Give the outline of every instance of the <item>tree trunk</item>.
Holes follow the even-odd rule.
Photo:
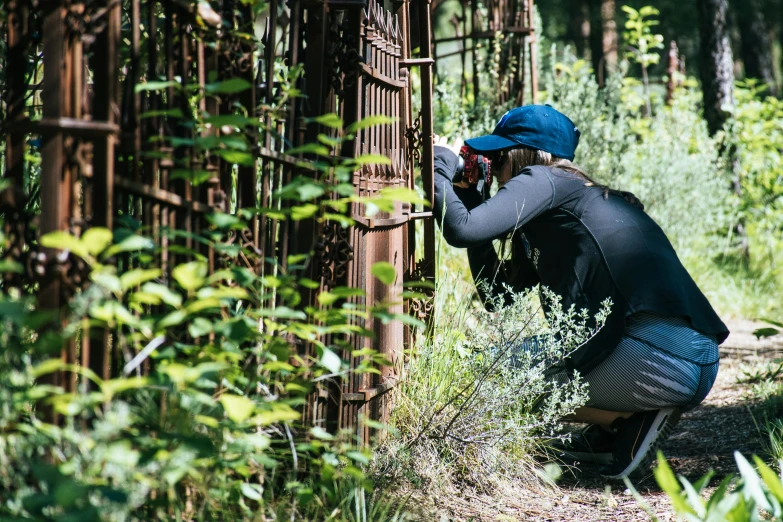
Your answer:
[[[567,29],[567,39],[573,41],[576,49],[576,55],[581,59],[586,58],[588,45],[590,40],[591,28],[589,16],[590,16],[589,2],[583,0],[571,0],[569,12],[570,14]]]
[[[745,72],[745,77],[759,79],[768,86],[770,95],[777,96],[777,89],[773,69],[772,46],[772,35],[767,24],[760,0],[733,0],[732,6],[736,15],[737,22],[740,32],[741,41],[740,52]]]
[[[614,0],[589,0],[590,14],[590,42],[592,63],[599,85],[603,86],[605,77],[610,72],[615,70],[618,60],[618,47],[617,28],[615,20],[616,5]]]
[[[710,134],[713,135],[722,128],[729,115],[724,108],[734,106],[733,87],[734,78],[732,54],[729,37],[729,30],[727,22],[727,0],[698,0],[700,31],[700,63],[702,88],[703,92],[704,116],[707,122]]]
[[[617,27],[615,19],[616,9],[615,0],[601,0],[602,38],[605,67],[606,72],[613,72],[617,66],[618,60],[618,44]]]

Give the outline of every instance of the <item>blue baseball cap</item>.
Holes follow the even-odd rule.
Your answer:
[[[570,119],[549,105],[527,105],[512,109],[504,114],[491,134],[465,140],[466,144],[476,152],[483,153],[516,148],[524,146],[545,151],[557,157],[573,160],[581,133]]]

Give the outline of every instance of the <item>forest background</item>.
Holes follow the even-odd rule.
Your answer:
[[[49,236],[47,246],[69,249],[90,264],[95,290],[78,295],[69,306],[70,322],[62,331],[39,334],[49,318],[37,311],[30,295],[2,291],[2,358],[0,372],[0,517],[9,520],[428,520],[427,506],[410,501],[455,491],[553,487],[559,467],[541,464],[549,442],[561,436],[560,417],[586,400],[578,382],[560,388],[543,380],[543,368],[531,364],[509,371],[508,355],[487,349],[526,335],[546,335],[552,355],[562,357],[592,333],[578,311],[559,311],[545,320],[539,312],[538,295],[522,295],[499,315],[485,314],[477,303],[462,252],[439,243],[439,273],[433,330],[379,307],[349,309],[340,300],[362,289],[344,289],[320,296],[321,310],[296,310],[299,293],[311,283],[299,277],[257,277],[238,268],[209,276],[199,260],[181,264],[163,286],[142,229],[118,234],[98,229],[88,237]],[[670,237],[681,259],[722,316],[763,319],[770,325],[758,335],[775,335],[783,316],[780,291],[783,280],[783,115],[781,61],[783,41],[783,6],[780,0],[719,0],[640,2],[553,0],[537,4],[540,99],[573,118],[583,133],[575,161],[599,181],[636,194]],[[324,333],[314,322],[328,324],[330,334],[367,335],[351,327],[349,317],[357,314],[411,322],[421,333],[409,354],[385,441],[376,448],[361,448],[352,433],[335,434],[303,424],[298,412],[317,380],[348,371],[325,345],[316,360],[299,360],[284,336],[308,340]],[[98,383],[97,392],[73,396],[36,380],[63,367],[47,357],[65,339],[78,337],[84,322],[113,328],[123,344],[161,336],[179,339],[183,327],[194,338],[214,333],[221,341],[204,346],[183,341],[153,353],[158,363],[152,376],[101,381],[79,368],[66,368]],[[467,138],[489,132],[507,107],[494,103],[503,73],[497,58],[507,44],[500,34],[471,68],[485,79],[478,97],[463,92],[446,59],[438,62],[435,103],[437,135]],[[715,494],[716,505],[750,514],[761,508],[779,518],[783,487],[775,474],[781,449],[749,468],[740,463],[740,476]],[[689,492],[707,484],[677,483],[661,466],[656,474],[678,512],[699,511]],[[310,214],[334,209],[312,209],[312,195],[341,190],[323,181],[294,187],[285,195]],[[435,35],[446,33],[460,2],[432,2]],[[242,215],[215,218],[208,241],[220,246]],[[115,274],[107,260],[128,252],[138,252],[134,270]],[[783,396],[775,368],[765,375],[768,396]],[[273,291],[288,305],[270,312],[260,304]],[[35,414],[51,407],[66,419],[56,426]],[[675,71],[668,71],[670,42],[676,42],[680,60]],[[166,315],[138,317],[150,302],[165,307]],[[780,449],[780,425],[764,427]],[[356,130],[324,118],[347,138]],[[357,163],[329,165],[349,173]],[[283,98],[296,90],[283,81]],[[247,372],[248,364],[261,361],[257,372]],[[373,273],[388,282],[382,265]],[[369,363],[384,362],[368,351]],[[10,259],[2,270],[17,270]]]

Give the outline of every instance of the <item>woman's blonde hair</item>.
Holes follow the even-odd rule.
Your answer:
[[[511,165],[511,171],[515,177],[526,167],[539,165],[551,167],[559,169],[582,178],[585,180],[585,186],[598,186],[604,189],[604,197],[607,198],[610,191],[607,187],[595,183],[585,172],[575,165],[569,160],[557,157],[547,152],[537,149],[525,147],[521,147],[507,151],[508,159]]]

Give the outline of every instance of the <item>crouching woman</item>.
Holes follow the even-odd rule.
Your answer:
[[[600,462],[602,475],[619,479],[648,466],[658,445],[667,437],[683,412],[695,407],[706,397],[716,378],[719,364],[718,346],[729,335],[727,329],[681,263],[662,229],[646,214],[636,197],[598,185],[572,163],[580,134],[571,120],[549,106],[531,105],[512,109],[501,118],[492,134],[465,140],[471,151],[491,158],[493,175],[499,187],[495,195],[485,201],[477,190],[460,179],[458,154],[446,147],[435,147],[435,214],[447,242],[455,247],[466,248],[471,271],[487,307],[509,287],[518,292],[541,284],[561,296],[563,308],[587,309],[594,316],[608,297],[614,305],[603,329],[567,359],[564,367],[554,369],[553,375],[564,379],[577,370],[588,384],[589,403],[575,413],[574,420],[591,424],[563,450],[563,457]],[[511,259],[499,260],[492,242],[497,239],[511,239]]]

